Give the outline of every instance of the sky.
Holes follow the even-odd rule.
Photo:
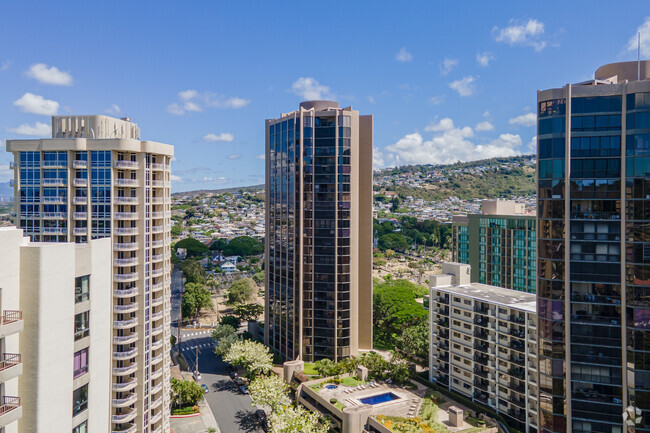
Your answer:
[[[408,164],[437,164],[530,153],[535,150],[535,115],[536,91],[591,79],[599,65],[637,59],[637,30],[642,32],[642,59],[650,59],[650,13],[646,1],[627,1],[616,8],[606,1],[405,1],[244,1],[46,1],[21,0],[0,2],[0,147],[6,139],[49,137],[51,114],[128,116],[140,126],[142,139],[174,144],[173,192],[243,186],[264,183],[264,120],[295,110],[303,99],[332,99],[374,117],[374,166],[378,168]],[[8,167],[11,156],[0,148],[0,183],[14,176]]]

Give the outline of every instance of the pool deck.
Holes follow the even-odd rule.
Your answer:
[[[359,387],[350,387],[342,385],[338,385],[337,389],[327,389],[324,387],[319,390],[317,394],[326,399],[335,398],[346,406],[351,406],[364,405],[359,399],[386,393],[392,393],[399,397],[398,399],[372,405],[372,415],[381,415],[407,417],[411,416],[415,416],[419,413],[422,402],[423,393],[393,385],[382,383],[372,387],[367,382],[361,390]],[[354,390],[350,392],[344,392],[348,390]]]

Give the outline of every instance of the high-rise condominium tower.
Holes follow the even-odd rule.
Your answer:
[[[626,431],[622,413],[631,405],[642,410],[644,421],[636,427],[636,432],[650,431],[650,273],[650,77],[650,61],[608,64],[596,70],[595,80],[538,92],[538,279],[540,422],[542,432],[594,432],[617,433]]]
[[[310,361],[327,358],[334,360],[357,354],[359,349],[371,349],[372,342],[372,116],[361,116],[350,107],[341,109],[338,103],[330,101],[310,101],[301,103],[298,110],[266,121],[266,276],[267,286],[265,343],[287,360],[299,359]]]
[[[111,237],[113,245],[112,300],[112,336],[105,344],[112,345],[111,430],[148,433],[169,432],[168,410],[169,406],[170,291],[170,161],[173,154],[173,146],[140,140],[139,127],[126,119],[120,120],[104,116],[57,116],[52,118],[52,139],[7,140],[7,151],[14,153],[16,212],[16,223],[33,241],[86,243],[89,239]]]

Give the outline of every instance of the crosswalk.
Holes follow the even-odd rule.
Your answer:
[[[201,349],[204,348],[212,348],[216,346],[216,342],[211,342],[199,344],[197,344],[190,346],[185,346],[181,348],[182,352],[195,350],[197,348]]]
[[[203,331],[187,332],[183,332],[183,337],[187,337],[198,336],[207,335],[212,333],[212,330],[201,330]]]

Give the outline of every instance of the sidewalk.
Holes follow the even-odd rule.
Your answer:
[[[199,402],[200,415],[186,418],[170,418],[170,423],[173,433],[206,433],[210,427],[214,428],[216,433],[221,433],[221,432],[209,406],[205,400],[205,399]],[[182,372],[184,380],[193,380],[190,372]]]

